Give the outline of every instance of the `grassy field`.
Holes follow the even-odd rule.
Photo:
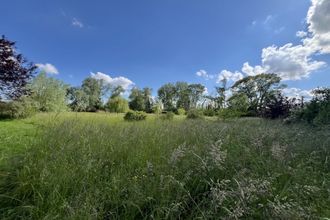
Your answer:
[[[213,120],[187,120],[182,117],[177,117],[172,121],[163,121],[150,114],[147,121],[137,122],[123,122],[123,115],[82,113],[67,113],[63,114],[41,114],[26,120],[0,121],[0,219],[217,219],[221,218],[230,219],[246,218],[253,219],[323,219],[330,218],[330,127],[312,127],[299,124],[286,125],[279,121],[270,121],[252,118],[226,121]]]

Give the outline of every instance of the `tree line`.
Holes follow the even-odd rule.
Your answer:
[[[329,88],[315,90],[315,98],[305,106],[303,99],[290,99],[282,94],[282,90],[285,86],[277,74],[266,73],[253,76],[248,76],[235,82],[233,85],[229,86],[226,77],[221,81],[221,85],[215,88],[216,94],[212,96],[205,93],[205,86],[198,83],[190,84],[186,82],[166,83],[157,90],[157,97],[152,97],[152,89],[148,87],[142,88],[135,87],[130,90],[126,99],[123,95],[126,91],[120,86],[114,86],[107,83],[103,80],[88,77],[82,81],[81,86],[73,87],[57,79],[50,77],[44,72],[37,73],[37,69],[35,65],[24,58],[22,54],[18,54],[14,43],[3,36],[0,41],[0,110],[2,115],[6,114],[18,117],[23,117],[35,111],[50,112],[65,111],[88,112],[105,111],[123,113],[130,110],[151,113],[172,112],[178,114],[184,114],[193,110],[207,116],[219,115],[223,117],[255,116],[272,118],[289,117],[293,111],[298,112],[304,109],[305,113],[295,113],[301,118],[307,117],[312,120],[310,115],[318,109],[322,112],[329,112]],[[329,113],[322,113],[324,120],[329,120]],[[10,100],[5,103],[1,100]]]

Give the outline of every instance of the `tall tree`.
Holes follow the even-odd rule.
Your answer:
[[[147,87],[144,87],[142,91],[144,99],[144,111],[148,113],[150,113],[154,110],[152,108],[153,106],[152,93],[152,89]]]
[[[66,98],[67,90],[68,86],[61,81],[51,77],[47,77],[45,72],[41,72],[37,77],[33,79],[32,83],[28,86],[31,92],[31,97],[34,102],[36,102],[37,106],[40,111],[50,112],[57,111],[63,111],[67,110],[67,102]]]
[[[113,89],[112,89],[111,93],[111,97],[109,98],[114,98],[119,96],[124,92],[125,92],[124,88],[122,86],[118,86],[116,87]]]
[[[129,96],[130,102],[129,100],[129,105],[130,109],[137,111],[144,111],[145,109],[145,101],[143,91],[136,87],[133,87]]]
[[[72,110],[78,112],[87,111],[87,109],[89,105],[89,98],[82,88],[78,87],[70,87],[67,92],[67,96],[69,101],[69,105]]]
[[[176,90],[175,90],[177,102],[176,103],[176,107],[177,109],[182,108],[184,108],[187,112],[190,108],[190,91],[189,84],[185,82],[178,82],[175,84]]]
[[[176,99],[176,86],[171,83],[168,83],[159,88],[158,93],[159,100],[163,103],[164,109],[168,111],[172,111],[175,109]]]
[[[0,100],[3,98],[15,99],[19,97],[28,93],[28,90],[26,86],[30,80],[31,80],[35,73],[36,67],[33,63],[28,62],[22,55],[23,54],[18,54],[15,46],[15,42],[8,40],[3,35],[0,41]]]
[[[215,100],[217,107],[216,107],[217,109],[224,108],[226,105],[226,99],[227,83],[227,78],[223,78],[221,81],[222,85],[217,87],[215,87],[217,94],[216,98],[215,96]]]
[[[89,111],[93,112],[98,110],[101,109],[102,105],[102,90],[101,81],[93,78],[92,77],[88,77],[83,81],[82,86],[83,91],[85,92],[88,97],[88,104],[87,111]]]
[[[190,84],[188,87],[189,95],[190,105],[190,109],[195,108],[196,108],[198,103],[201,99],[203,95],[205,88],[206,87],[201,84]]]
[[[232,87],[234,93],[242,93],[246,95],[249,101],[250,108],[254,113],[259,114],[265,103],[264,102],[266,97],[273,94],[277,91],[283,87],[283,85],[280,85],[281,78],[276,74],[260,74],[255,76],[249,76],[237,81]]]

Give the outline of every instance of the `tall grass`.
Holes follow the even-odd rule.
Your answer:
[[[116,119],[111,121],[77,116],[53,121],[42,128],[42,134],[36,137],[28,152],[13,158],[3,175],[0,187],[0,218],[5,219],[179,219],[257,218],[261,219],[270,218],[292,219],[330,217],[330,189],[329,159],[330,141],[328,128],[319,129],[294,125],[284,125],[278,121],[267,121],[256,119],[245,119],[225,122],[202,120],[176,120],[172,121],[154,120],[139,122],[124,122]]]

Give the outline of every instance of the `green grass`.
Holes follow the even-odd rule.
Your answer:
[[[184,117],[177,117],[172,121],[159,120],[156,116],[150,114],[145,122],[124,122],[123,115],[80,113],[67,113],[63,114],[40,114],[27,120],[0,121],[0,147],[2,155],[0,185],[0,219],[7,219],[197,219],[241,218],[260,219],[272,218],[285,219],[330,218],[330,164],[329,159],[330,142],[329,127],[315,128],[302,125],[285,125],[279,121],[270,121],[251,118],[225,121],[211,120],[184,120]]]

